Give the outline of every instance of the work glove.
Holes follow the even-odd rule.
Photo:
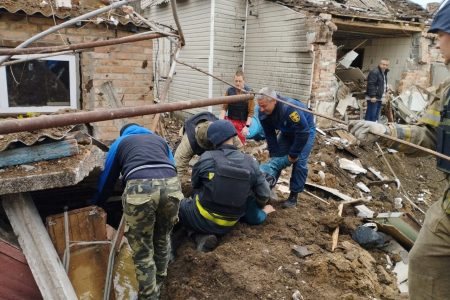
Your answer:
[[[370,121],[358,120],[349,122],[348,130],[352,134],[359,140],[364,143],[374,143],[380,137],[375,134],[386,134],[389,132],[389,128],[382,124]]]

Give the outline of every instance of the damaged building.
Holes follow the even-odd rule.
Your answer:
[[[132,43],[96,48],[91,51],[68,52],[51,58],[47,58],[6,66],[0,68],[0,117],[15,116],[28,113],[49,113],[64,109],[81,109],[88,110],[137,106],[153,103],[153,86],[152,41],[145,40]],[[0,48],[14,48],[32,36],[66,20],[79,16],[91,10],[104,6],[101,0],[69,1],[43,1],[39,0],[27,1],[8,1],[0,1]],[[32,46],[60,46],[105,39],[125,37],[143,31],[147,26],[136,22],[124,16],[122,11],[116,13],[97,17],[95,21],[78,22],[74,27],[60,29],[57,34],[47,35]],[[125,119],[92,123],[93,133],[97,138],[107,141],[114,140]],[[142,116],[131,120],[147,126],[151,123],[151,116]],[[20,55],[12,58],[23,59],[28,55]],[[140,9],[138,3],[135,8]]]
[[[258,0],[240,1],[215,1],[192,0],[178,3],[184,13],[179,17],[188,41],[180,56],[181,60],[208,71],[223,79],[231,80],[236,70],[243,69],[247,83],[256,90],[268,85],[283,94],[306,101],[318,112],[333,115],[336,105],[336,96],[339,86],[334,72],[341,67],[338,63],[346,53],[353,50],[358,54],[349,67],[361,69],[352,80],[364,78],[369,70],[377,66],[381,58],[388,57],[391,62],[388,80],[393,90],[400,93],[409,88],[415,83],[423,87],[428,87],[442,79],[443,67],[433,41],[425,32],[431,14],[419,5],[406,1],[323,1],[319,0],[277,1]],[[222,83],[184,66],[178,66],[170,91],[170,98],[179,100],[217,96],[225,93],[227,86]],[[164,82],[173,47],[169,42],[155,41],[155,85]],[[148,17],[168,23],[172,23],[168,1],[159,1],[160,5],[155,5],[145,11]],[[326,126],[329,121],[318,119],[319,124]],[[215,111],[219,108],[209,108]]]

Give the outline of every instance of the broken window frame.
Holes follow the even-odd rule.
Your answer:
[[[56,112],[61,109],[78,109],[79,105],[79,88],[80,84],[79,67],[79,59],[77,55],[66,54],[68,55],[59,55],[36,59],[39,60],[52,60],[65,61],[69,63],[69,93],[70,97],[69,105],[41,106],[10,106],[8,97],[7,78],[7,66],[0,66],[0,114],[5,113],[25,113],[29,112],[48,113]],[[15,55],[10,59],[27,59],[39,56],[40,55]]]

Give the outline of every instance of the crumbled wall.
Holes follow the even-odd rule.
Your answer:
[[[333,116],[334,112],[335,102],[334,98],[336,91],[336,79],[334,75],[336,67],[336,47],[332,42],[332,32],[336,30],[336,26],[331,21],[331,15],[321,14],[318,18],[314,17],[310,17],[309,30],[311,33],[309,37],[314,57],[314,63],[312,79],[311,96],[311,106],[313,110],[323,114]],[[321,118],[317,118],[317,123],[319,126],[326,127],[331,123],[327,119]]]
[[[106,108],[149,105],[153,103],[152,48],[152,40],[99,48],[79,54],[80,80],[80,108],[91,110]],[[15,47],[32,36],[54,25],[54,20],[50,18],[5,13],[0,15],[0,47]],[[31,46],[45,46],[62,45],[67,42],[78,43],[127,36],[133,33],[103,24],[96,25],[91,23],[85,23],[79,28],[74,27],[60,30],[58,34],[51,34],[41,39]],[[92,123],[95,137],[109,142],[115,139],[122,124],[130,122],[135,122],[149,127],[151,123],[151,116],[144,116],[130,119]],[[57,19],[57,23],[63,22]]]

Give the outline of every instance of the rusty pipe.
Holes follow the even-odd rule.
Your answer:
[[[153,39],[167,36],[170,34],[160,33],[146,33],[142,34],[137,34],[130,36],[112,39],[89,42],[67,45],[58,46],[38,47],[28,48],[4,49],[0,49],[0,55],[7,55],[30,54],[34,54],[47,53],[58,52],[62,51],[83,49],[90,48],[106,46],[118,44],[135,42],[145,40]]]
[[[137,107],[120,108],[92,111],[80,112],[55,115],[47,115],[33,118],[9,120],[0,121],[0,134],[4,134],[48,128],[70,125],[74,125],[86,123],[140,116],[145,115],[169,112],[213,105],[217,105],[227,103],[234,103],[251,99],[255,96],[252,93],[245,95],[225,96],[214,98],[183,101],[168,103],[148,105]]]

